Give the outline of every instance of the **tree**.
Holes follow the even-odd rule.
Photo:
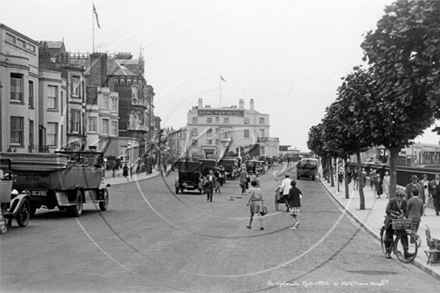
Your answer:
[[[412,1],[398,1],[386,7],[384,16],[377,22],[377,30],[368,32],[361,46],[364,51],[363,61],[367,60],[370,65],[370,71],[374,76],[374,81],[369,85],[376,89],[374,98],[378,104],[376,108],[375,116],[371,117],[370,126],[373,136],[376,145],[384,145],[390,152],[390,172],[391,177],[390,190],[391,196],[395,196],[397,155],[402,148],[410,144],[411,140],[418,136],[434,122],[434,114],[439,115],[440,96],[440,69],[439,65],[440,55],[440,1],[431,1],[416,0]]]

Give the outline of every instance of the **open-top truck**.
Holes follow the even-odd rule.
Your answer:
[[[107,210],[109,202],[108,184],[104,184],[103,180],[104,168],[102,164],[103,160],[103,153],[95,152],[58,152],[56,153],[1,153],[0,157],[12,160],[11,171],[14,177],[12,188],[19,192],[28,191],[31,200],[30,207],[30,212],[32,216],[35,214],[36,210],[43,207],[50,210],[57,207],[60,210],[66,210],[69,215],[77,217],[81,215],[83,211],[83,203],[93,202],[102,211]],[[5,164],[0,164],[0,168],[5,172],[7,168]]]

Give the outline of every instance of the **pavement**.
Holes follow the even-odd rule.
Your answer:
[[[113,171],[109,170],[107,170],[103,179],[105,184],[116,185],[136,181],[153,178],[159,175],[160,175],[160,171],[156,169],[153,168],[152,173],[148,175],[144,172],[138,174],[132,173],[134,174],[130,177],[128,179],[122,176],[122,169],[120,170],[115,171],[114,177],[113,175]]]
[[[380,241],[380,231],[383,225],[386,207],[389,200],[384,193],[379,199],[368,185],[364,188],[365,206],[365,210],[360,210],[360,198],[358,190],[353,190],[353,184],[349,184],[349,198],[346,199],[344,183],[339,184],[339,190],[336,179],[333,187],[327,180],[321,178],[321,183],[338,203],[342,206],[351,217],[356,221],[371,235]],[[429,249],[427,244],[425,230],[428,224],[433,238],[440,239],[440,216],[436,216],[435,211],[431,208],[427,207],[425,211],[426,216],[423,216],[419,227],[418,234],[422,238],[422,243],[418,250],[417,256],[413,262],[413,264],[427,273],[440,280],[440,264],[427,264],[428,259],[424,251]],[[389,261],[398,261],[396,257],[392,253],[392,259]],[[376,253],[382,253],[379,245]],[[404,187],[397,186],[398,189]]]

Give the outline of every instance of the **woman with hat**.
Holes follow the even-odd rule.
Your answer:
[[[421,195],[418,195],[421,197],[423,204],[423,216],[426,216],[425,212],[426,206],[426,201],[429,197],[429,182],[427,174],[423,174],[422,176],[422,180],[419,181],[419,184],[423,191]]]

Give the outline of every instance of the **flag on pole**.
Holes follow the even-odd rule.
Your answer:
[[[93,5],[93,12],[95,15],[98,28],[100,28],[100,26],[97,12],[94,3]]]
[[[221,81],[227,82],[226,81],[222,76],[221,77],[220,75]]]

